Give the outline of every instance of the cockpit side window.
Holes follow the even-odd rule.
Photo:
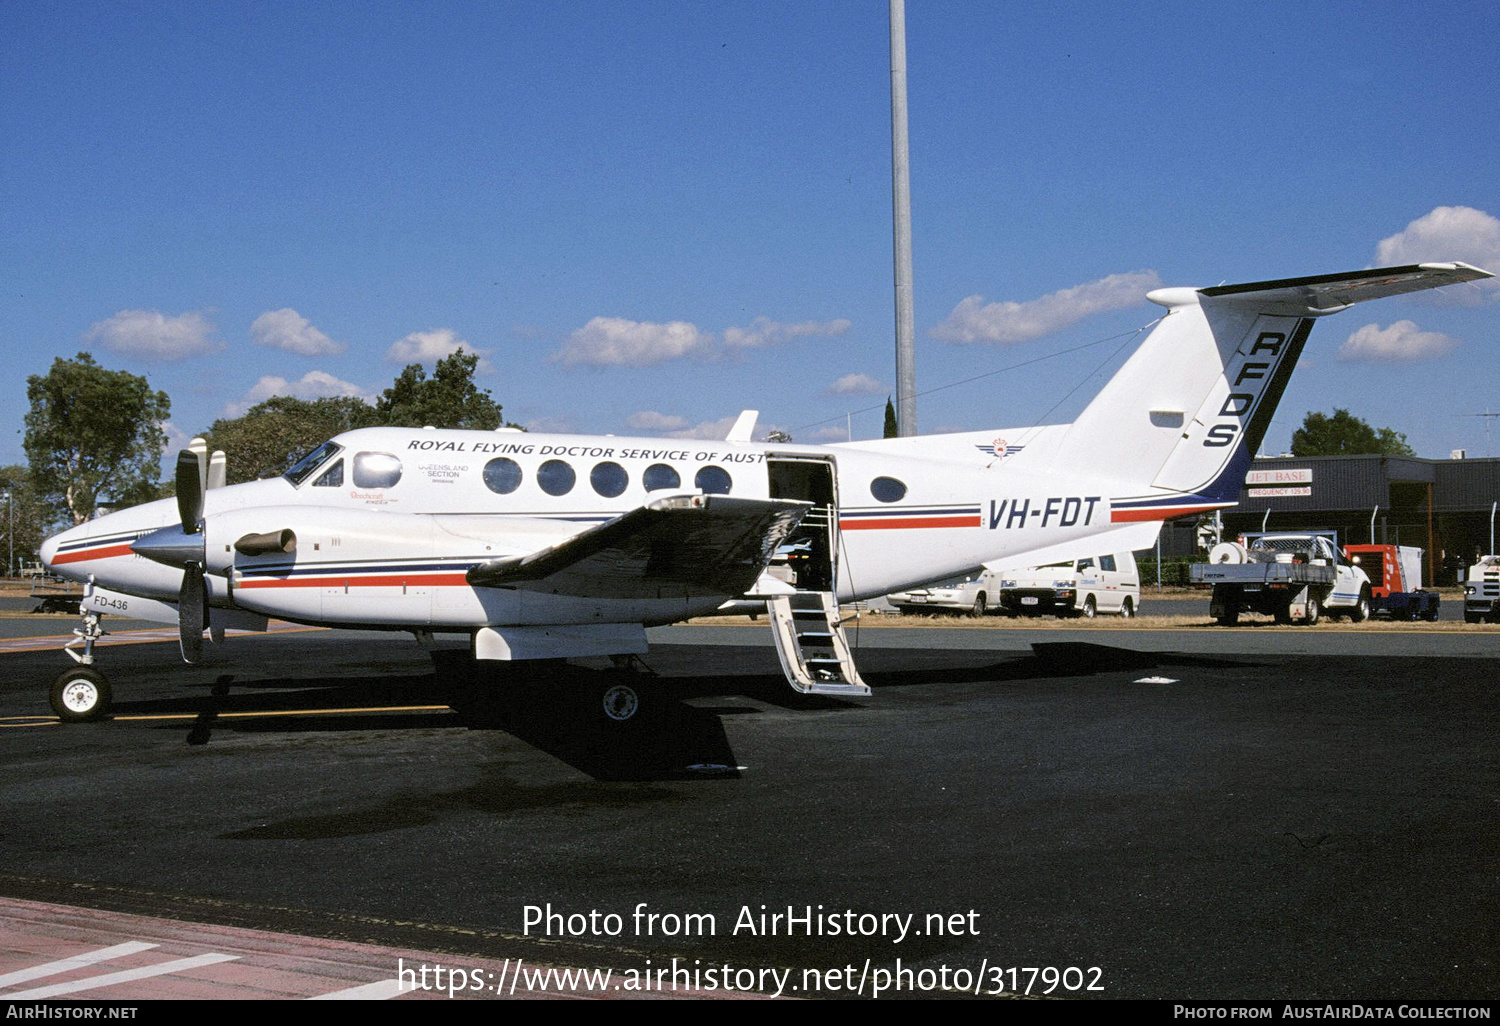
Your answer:
[[[343,460],[340,458],[327,468],[313,483],[313,487],[342,487],[344,478],[343,467]]]
[[[282,475],[295,486],[299,486],[306,480],[321,466],[343,448],[336,443],[330,440],[306,455]]]

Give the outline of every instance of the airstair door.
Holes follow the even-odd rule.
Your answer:
[[[832,460],[817,458],[773,457],[767,460],[769,480],[769,498],[812,502],[813,507],[781,547],[778,562],[784,561],[794,578],[791,582],[799,592],[836,592],[838,538],[836,482]]]
[[[828,459],[786,456],[768,459],[770,497],[811,502],[813,506],[780,549],[773,566],[796,591],[767,599],[767,607],[782,667],[792,688],[801,693],[858,696],[871,694],[859,675],[844,631],[837,600],[838,534],[836,479],[833,462]]]

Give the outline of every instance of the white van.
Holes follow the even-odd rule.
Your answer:
[[[1006,612],[1015,615],[1044,615],[1092,617],[1107,613],[1129,618],[1139,612],[1140,584],[1133,553],[1124,552],[1000,572],[999,603]]]

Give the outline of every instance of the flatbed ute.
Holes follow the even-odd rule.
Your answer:
[[[1190,572],[1193,582],[1213,586],[1210,613],[1220,625],[1233,626],[1244,610],[1273,616],[1278,622],[1316,624],[1324,613],[1347,616],[1356,623],[1368,618],[1372,609],[1369,577],[1342,554],[1331,531],[1244,535],[1240,541],[1220,543],[1211,550],[1208,563],[1192,565]]]

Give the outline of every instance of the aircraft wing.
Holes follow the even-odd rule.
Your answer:
[[[474,586],[514,588],[558,594],[617,598],[654,598],[677,595],[738,597],[752,587],[778,547],[811,507],[810,502],[738,498],[719,495],[678,495],[657,500],[552,546],[523,557],[487,561],[468,570],[467,579]]]

